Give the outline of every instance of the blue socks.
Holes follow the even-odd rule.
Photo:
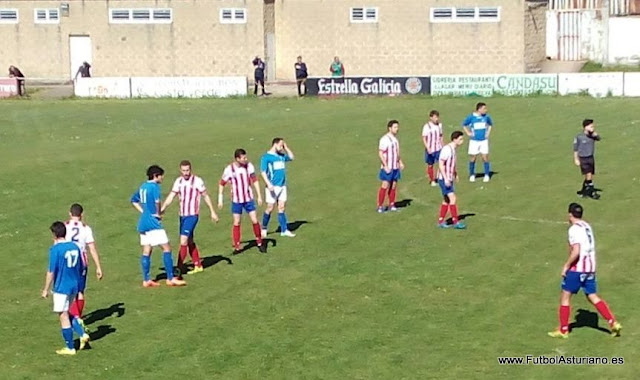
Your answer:
[[[71,325],[72,325],[72,329],[77,335],[82,336],[85,334],[84,330],[80,324],[77,318],[73,317]]]
[[[164,264],[167,277],[167,280],[171,280],[174,278],[173,269],[173,264],[172,253],[170,252],[164,252],[163,255],[163,262]]]
[[[73,334],[73,329],[69,327],[70,328],[62,328],[61,330],[63,339],[64,339],[67,348],[72,349],[74,349]]]
[[[286,214],[284,212],[282,213],[278,213],[278,219],[280,227],[280,232],[283,233],[288,230]]]
[[[491,172],[490,166],[490,162],[484,162],[484,174],[485,176],[489,176]]]
[[[469,175],[471,176],[475,176],[475,161],[473,162],[470,161],[469,164]]]
[[[141,264],[143,276],[143,280],[145,281],[149,281],[150,279],[150,271],[151,261],[150,256],[141,255]]]
[[[266,212],[263,214],[262,223],[262,229],[267,229],[270,219],[271,214]]]

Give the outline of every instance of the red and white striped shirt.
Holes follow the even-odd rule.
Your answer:
[[[446,144],[441,150],[439,158],[439,165],[440,169],[438,172],[438,179],[447,180],[452,182],[455,178],[456,174],[456,153],[455,148],[450,144]],[[443,171],[446,177],[443,177],[442,173]]]
[[[175,180],[172,190],[173,193],[179,196],[180,207],[179,216],[195,216],[199,215],[201,195],[206,192],[206,188],[203,179],[197,176],[192,174],[188,180],[181,176]]]
[[[422,136],[427,145],[429,152],[434,153],[441,150],[443,145],[442,140],[443,132],[441,123],[437,124],[433,124],[430,120],[428,123],[423,126]]]
[[[570,227],[568,233],[569,245],[580,244],[580,250],[579,257],[575,263],[570,267],[570,271],[585,273],[594,273],[596,270],[596,262],[595,239],[591,226],[586,221],[579,221]]]
[[[379,144],[379,149],[383,154],[383,158],[386,165],[392,170],[399,169],[400,155],[399,141],[395,136],[390,133],[387,133],[380,139]],[[381,167],[385,167],[382,164]]]
[[[252,163],[249,163],[245,166],[239,165],[235,163],[231,163],[224,170],[220,184],[224,186],[228,183],[231,183],[231,195],[233,203],[243,203],[252,201],[254,198],[253,192],[251,186],[257,180],[254,167]]]
[[[88,266],[87,254],[86,249],[87,244],[90,244],[95,242],[92,230],[89,226],[80,221],[70,220],[65,222],[66,231],[66,235],[65,240],[73,242],[80,248],[82,255],[81,259],[85,267]]]

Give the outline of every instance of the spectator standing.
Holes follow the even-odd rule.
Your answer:
[[[12,78],[16,78],[18,83],[17,89],[19,94],[17,95],[22,96],[26,95],[25,80],[23,73],[16,67],[12,65],[9,68],[9,77]]]
[[[265,79],[264,71],[266,66],[263,60],[257,55],[252,62],[254,66],[254,78],[255,80],[254,95],[258,95],[258,85],[260,85],[262,89],[262,95],[271,95],[265,91],[264,77]]]
[[[74,78],[75,81],[79,75],[84,78],[92,77],[91,76],[91,66],[88,62],[84,61],[82,65],[79,67],[77,72]]]
[[[307,94],[307,87],[306,82],[308,74],[306,63],[303,62],[301,56],[297,56],[297,61],[294,65],[297,84],[297,90],[299,96],[303,96]],[[304,93],[301,89],[302,85],[304,85]]]
[[[345,75],[345,69],[338,56],[336,56],[330,67],[330,71],[333,77],[344,77]]]

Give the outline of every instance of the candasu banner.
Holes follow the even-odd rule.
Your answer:
[[[308,95],[326,96],[337,95],[377,95],[426,94],[430,94],[430,77],[426,77],[407,76],[405,77],[347,77],[343,78],[327,77],[311,77],[306,80]]]

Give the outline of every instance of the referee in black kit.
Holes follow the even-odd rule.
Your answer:
[[[584,176],[582,189],[576,193],[584,197],[589,197],[593,199],[599,199],[600,197],[595,188],[593,182],[593,177],[595,173],[595,164],[594,155],[595,141],[600,141],[601,138],[595,130],[594,121],[591,119],[585,119],[583,122],[583,132],[579,134],[575,137],[573,142],[574,160],[575,165],[580,167],[581,172]]]

